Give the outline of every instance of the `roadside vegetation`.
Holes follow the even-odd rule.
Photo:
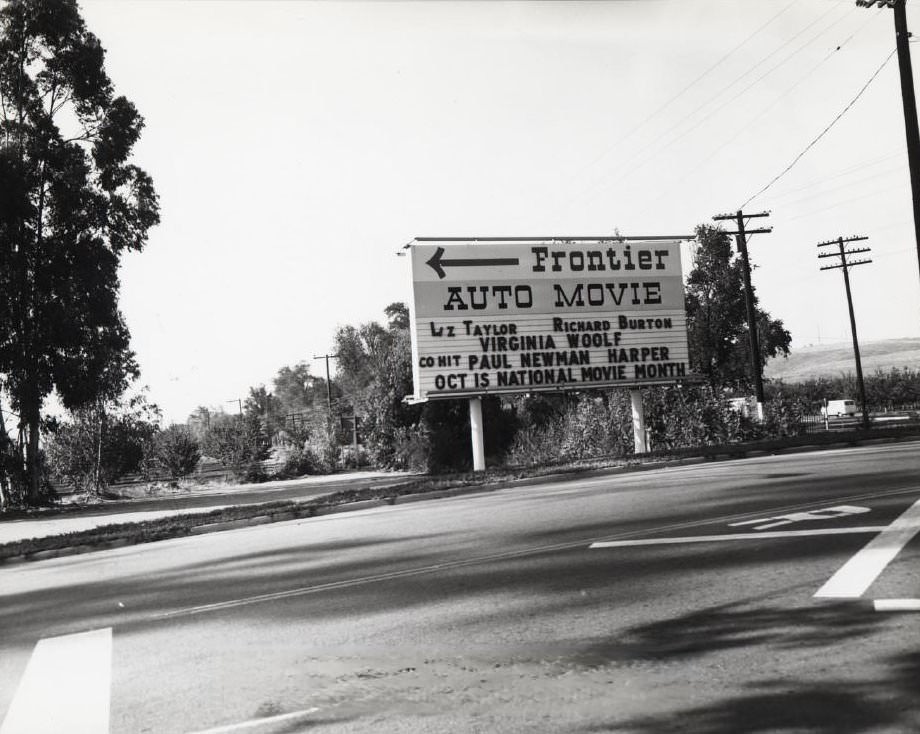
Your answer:
[[[106,75],[101,42],[85,26],[75,0],[16,0],[0,6],[0,422],[0,512],[52,504],[63,488],[89,503],[117,494],[126,481],[157,491],[181,489],[209,479],[255,482],[334,472],[346,468],[404,469],[434,475],[465,471],[471,466],[466,400],[409,405],[403,399],[413,392],[409,313],[403,302],[385,307],[385,321],[343,326],[334,334],[335,378],[313,376],[306,361],[280,367],[270,385],[253,386],[234,412],[201,405],[180,425],[164,426],[159,408],[146,396],[119,303],[118,266],[123,253],[143,250],[150,230],[159,222],[159,201],[151,178],[132,162],[132,152],[144,128],[143,117]],[[824,398],[853,396],[856,387],[848,374],[791,385],[772,383],[764,421],[754,421],[743,403],[751,393],[750,354],[741,264],[725,231],[703,224],[697,230],[685,295],[691,369],[701,380],[644,390],[649,445],[654,453],[796,436]],[[483,397],[486,452],[490,466],[513,468],[627,457],[634,453],[631,409],[623,389]],[[875,373],[865,381],[872,409],[891,410],[920,402],[920,373],[904,369]],[[759,307],[754,296],[761,362],[789,354],[791,336],[780,321]],[[62,407],[53,418],[46,413],[49,398]]]
[[[122,379],[118,395],[107,389],[58,418],[42,421],[45,437],[40,455],[45,502],[57,486],[80,494],[84,501],[139,495],[124,492],[126,481],[150,494],[179,491],[207,481],[257,482],[293,478],[359,467],[408,470],[446,478],[461,476],[471,465],[466,401],[441,401],[409,406],[403,398],[412,392],[409,314],[404,303],[391,303],[384,311],[386,321],[341,327],[334,336],[338,372],[332,382],[311,374],[308,362],[280,367],[270,385],[253,386],[235,413],[201,405],[180,425],[163,426],[160,412],[133,380]],[[648,445],[655,456],[793,438],[804,432],[803,420],[818,413],[823,398],[855,394],[855,379],[850,375],[830,376],[794,384],[768,382],[764,421],[754,421],[750,403],[749,352],[740,269],[724,231],[701,225],[686,292],[691,368],[704,379],[696,383],[643,389]],[[627,463],[634,454],[631,405],[627,391],[611,389],[568,393],[539,393],[482,399],[490,477],[524,476],[568,465]],[[920,371],[904,368],[868,374],[865,381],[871,409],[882,411],[920,404]],[[20,448],[0,432],[0,477],[8,509],[29,506],[27,467]],[[791,338],[781,322],[758,308],[762,342],[761,362],[787,354]],[[181,520],[181,527],[194,527],[201,518]]]

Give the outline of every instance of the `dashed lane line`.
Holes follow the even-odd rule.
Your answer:
[[[109,730],[112,644],[112,628],[106,628],[75,634],[42,639],[36,645],[5,718],[0,726],[0,734],[106,734]]]
[[[815,594],[814,598],[857,598],[861,596],[904,547],[920,530],[920,499],[883,530],[836,572]]]

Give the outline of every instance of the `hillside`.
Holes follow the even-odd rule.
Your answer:
[[[795,348],[787,359],[774,359],[769,362],[764,371],[765,377],[791,383],[821,376],[835,376],[855,372],[852,343],[830,344]],[[870,375],[878,369],[887,370],[893,367],[920,369],[920,338],[905,338],[859,343],[864,375]]]

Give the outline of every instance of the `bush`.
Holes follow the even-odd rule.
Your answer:
[[[392,436],[392,448],[389,452],[389,461],[387,465],[389,468],[402,469],[417,472],[428,472],[430,467],[429,460],[431,453],[430,439],[426,431],[419,425],[394,428]]]
[[[245,478],[254,472],[253,464],[268,457],[269,443],[262,430],[261,423],[257,416],[250,415],[231,418],[211,425],[204,433],[201,448],[205,454],[215,458],[239,476]]]
[[[135,401],[126,405],[116,405],[107,411],[102,405],[71,411],[67,421],[56,421],[50,428],[47,444],[48,459],[54,479],[73,486],[77,492],[101,493],[112,483],[125,475],[141,471],[146,446],[156,432],[155,417],[145,404],[139,407]]]
[[[662,450],[731,443],[742,439],[742,420],[740,414],[732,409],[724,396],[709,386],[677,386],[651,388],[644,391],[646,422],[649,432],[650,450]]]
[[[336,432],[336,427],[332,420],[324,419],[313,432],[304,449],[312,459],[314,469],[319,473],[332,473],[336,470],[339,450],[338,438]]]
[[[356,451],[353,445],[346,445],[341,448],[341,465],[346,468],[357,469],[364,467],[368,467],[370,463],[368,452],[365,448],[359,445]]]
[[[302,449],[296,449],[289,453],[281,467],[274,474],[274,479],[290,479],[309,474],[317,473],[317,462],[315,457],[310,451]]]
[[[519,465],[543,464],[612,455],[619,456],[633,452],[631,409],[628,396],[624,391],[604,391],[587,393],[560,399],[554,408],[545,398],[527,399],[519,406],[518,419],[523,425],[517,432],[508,452],[508,463]]]
[[[146,458],[147,472],[165,475],[171,479],[176,480],[192,473],[196,468],[201,457],[201,450],[198,442],[186,428],[173,425],[155,435],[148,445],[149,449]]]

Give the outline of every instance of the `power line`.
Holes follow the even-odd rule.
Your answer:
[[[671,147],[710,119],[717,113],[783,65],[824,34],[847,15],[842,16],[823,29],[804,44],[732,97],[711,110],[688,128],[682,131],[659,147],[655,148],[658,143],[683,126],[692,118],[715,102],[739,82],[757,69],[834,11],[836,6],[832,6],[793,36],[784,42],[704,102],[643,146],[630,158],[625,161],[619,175],[610,183],[618,183],[645,166],[663,151]],[[599,187],[610,174],[603,175],[579,196],[585,197],[593,190]],[[650,156],[644,155],[654,147]],[[629,166],[629,170],[624,169]]]
[[[847,16],[844,15],[837,19],[780,61],[733,96],[711,111],[695,125],[667,144],[669,146],[683,138],[730,104],[735,101],[775,71],[787,63]],[[812,68],[810,72],[802,77],[791,87],[774,100],[764,111],[768,110],[787,94],[793,90],[819,68],[830,57],[826,57]],[[756,116],[752,122],[757,120]]]
[[[755,37],[799,1],[793,0],[738,44],[720,58],[703,72],[634,126],[613,145],[608,148],[595,158],[586,168],[591,168],[614,150],[618,148],[628,139],[664,110],[680,98],[703,79],[720,66],[729,58],[746,45]]]
[[[784,202],[783,207],[793,208],[808,201],[838,192],[842,189],[864,183],[878,177],[890,175],[896,171],[886,171],[838,186],[806,196]],[[847,204],[891,191],[897,191],[903,187],[899,186],[888,186],[863,192],[858,196],[829,204],[819,209],[812,209],[811,212],[823,212]],[[797,219],[802,216],[798,214],[788,219]]]
[[[706,164],[712,162],[719,153],[746,132],[783,99],[813,75],[832,56],[833,52],[814,66],[791,86],[782,92],[752,118],[742,125],[734,135],[721,143],[687,171],[679,179],[672,179],[670,188],[659,191],[658,196],[651,200],[639,213],[644,213],[660,200],[666,196],[675,185],[681,183]],[[755,84],[787,62],[822,35],[843,18],[841,17],[787,57],[783,61],[733,97],[712,111],[695,125],[678,136],[665,145],[661,150],[668,148],[694,130],[700,125],[751,88]],[[849,40],[865,27],[866,22],[835,49],[838,50]]]
[[[793,168],[798,161],[816,144],[820,141],[856,102],[868,88],[882,70],[896,53],[896,48],[891,52],[863,86],[856,95],[822,132],[805,147],[782,172],[772,179],[769,183],[748,199],[740,207],[742,208],[761,195]]]
[[[774,192],[773,196],[773,200],[780,199],[790,195],[801,191],[810,189],[817,185],[839,178],[849,175],[861,169],[878,165],[883,162],[901,157],[906,153],[906,148],[901,148],[898,152],[890,154],[849,166],[834,173],[817,179],[813,179],[803,183],[800,185],[782,190],[778,193]],[[896,169],[891,168],[892,171]]]
[[[858,196],[844,200],[816,209],[811,209],[807,212],[793,216],[784,218],[786,222],[807,217],[810,215],[832,210],[857,202],[894,191],[903,190],[903,185],[896,185],[874,190],[868,193],[863,193]]]
[[[879,7],[877,13],[873,16],[872,16],[862,24],[848,37],[834,49],[828,53],[824,60],[826,60],[839,51],[856,35],[860,32],[877,17],[882,13],[883,8]]]
[[[778,95],[765,107],[741,127],[736,134],[723,143],[710,154],[709,159],[713,157],[753,126],[782,100],[805,82],[815,73],[838,51],[863,28],[869,23],[865,23],[806,73],[799,77],[797,81]],[[718,108],[712,111],[702,122],[719,112],[773,72],[788,62],[847,16],[842,16],[828,26],[776,65],[738,93]],[[851,10],[855,11],[855,7]]]

